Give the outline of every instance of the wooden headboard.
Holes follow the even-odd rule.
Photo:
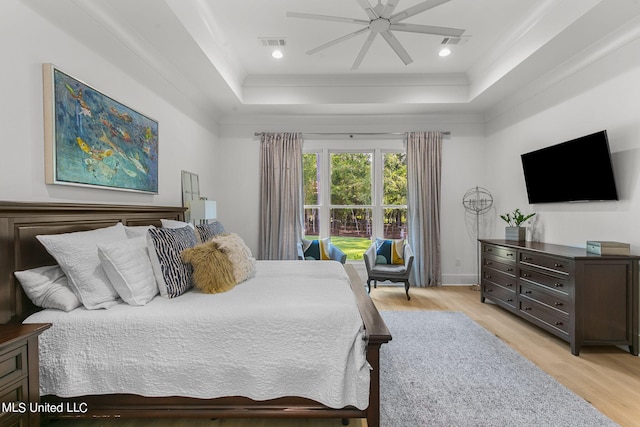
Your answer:
[[[186,208],[180,207],[86,204],[34,203],[6,202],[0,201],[0,323],[17,322],[22,320],[37,309],[24,294],[13,273],[22,270],[56,263],[36,238],[37,235],[83,231],[111,226],[119,222],[131,226],[152,224],[160,227],[160,218],[183,220]]]

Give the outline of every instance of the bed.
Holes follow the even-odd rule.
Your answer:
[[[379,314],[368,297],[356,273],[347,267],[345,276],[349,280],[361,322],[367,361],[371,368],[367,402],[337,407],[336,403],[306,395],[302,392],[266,400],[258,393],[249,398],[233,395],[208,398],[205,391],[200,395],[177,395],[170,393],[144,397],[135,393],[97,393],[90,387],[87,395],[68,397],[46,394],[41,398],[44,402],[55,404],[62,402],[73,404],[85,403],[88,411],[82,414],[76,413],[67,416],[100,417],[245,417],[366,418],[369,426],[379,426],[379,346],[389,341],[391,337]],[[54,234],[95,229],[114,225],[119,222],[131,226],[154,224],[158,226],[162,218],[183,220],[184,208],[175,207],[16,203],[2,202],[0,206],[0,247],[4,255],[0,261],[0,271],[2,279],[0,286],[0,317],[3,323],[20,322],[38,311],[25,296],[12,273],[18,271],[51,264],[53,260],[36,239],[35,235]],[[266,344],[255,336],[250,345],[258,352]],[[328,325],[319,322],[314,332],[319,336],[327,333]],[[36,313],[31,321],[48,318]],[[167,303],[159,299],[158,303]]]

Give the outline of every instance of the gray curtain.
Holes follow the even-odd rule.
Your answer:
[[[411,281],[416,286],[440,286],[442,282],[441,265],[440,225],[442,132],[409,132],[407,139],[407,148],[408,226],[409,230],[408,239],[415,255]]]
[[[260,214],[258,259],[297,259],[297,243],[302,239],[303,219],[302,172],[302,139],[299,133],[264,133],[261,139],[260,154]]]

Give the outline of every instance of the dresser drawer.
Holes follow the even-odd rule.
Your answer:
[[[520,268],[519,275],[521,280],[535,284],[568,297],[569,296],[573,295],[573,290],[571,281],[568,278],[551,276],[546,274],[541,273],[535,270]]]
[[[483,282],[488,281],[494,284],[500,285],[500,286],[506,288],[504,289],[516,293],[516,280],[515,276],[506,275],[497,271],[484,268],[482,278],[483,278]]]
[[[537,302],[524,297],[519,299],[519,310],[525,317],[532,317],[546,325],[555,331],[568,335],[569,327],[569,317],[566,313],[562,313]]]
[[[485,257],[483,260],[483,266],[487,268],[487,269],[491,269],[497,271],[508,274],[515,277],[515,263],[509,263],[498,261],[492,257]]]
[[[0,389],[2,389],[8,384],[22,377],[27,375],[26,369],[27,365],[27,345],[11,350],[0,355]]]
[[[569,315],[572,310],[567,296],[558,292],[551,292],[545,288],[534,285],[519,285],[519,294],[527,298],[537,301],[566,315]]]
[[[505,304],[515,309],[516,307],[516,297],[515,292],[506,289],[493,283],[483,282],[483,295],[487,298],[491,299],[495,302],[500,301]]]
[[[541,267],[561,274],[568,275],[571,270],[571,261],[562,258],[552,257],[530,252],[520,252],[519,259],[520,263],[537,267]]]
[[[504,261],[515,262],[516,260],[516,250],[511,248],[495,246],[493,245],[483,244],[483,253],[486,255],[490,255],[494,257],[500,258]]]

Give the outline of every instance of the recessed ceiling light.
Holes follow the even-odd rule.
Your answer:
[[[274,50],[272,53],[272,57],[278,59],[279,59],[283,58],[283,54],[282,51],[278,50]]]
[[[439,51],[439,56],[444,57],[445,57],[451,54],[451,50],[449,48],[445,47]]]

